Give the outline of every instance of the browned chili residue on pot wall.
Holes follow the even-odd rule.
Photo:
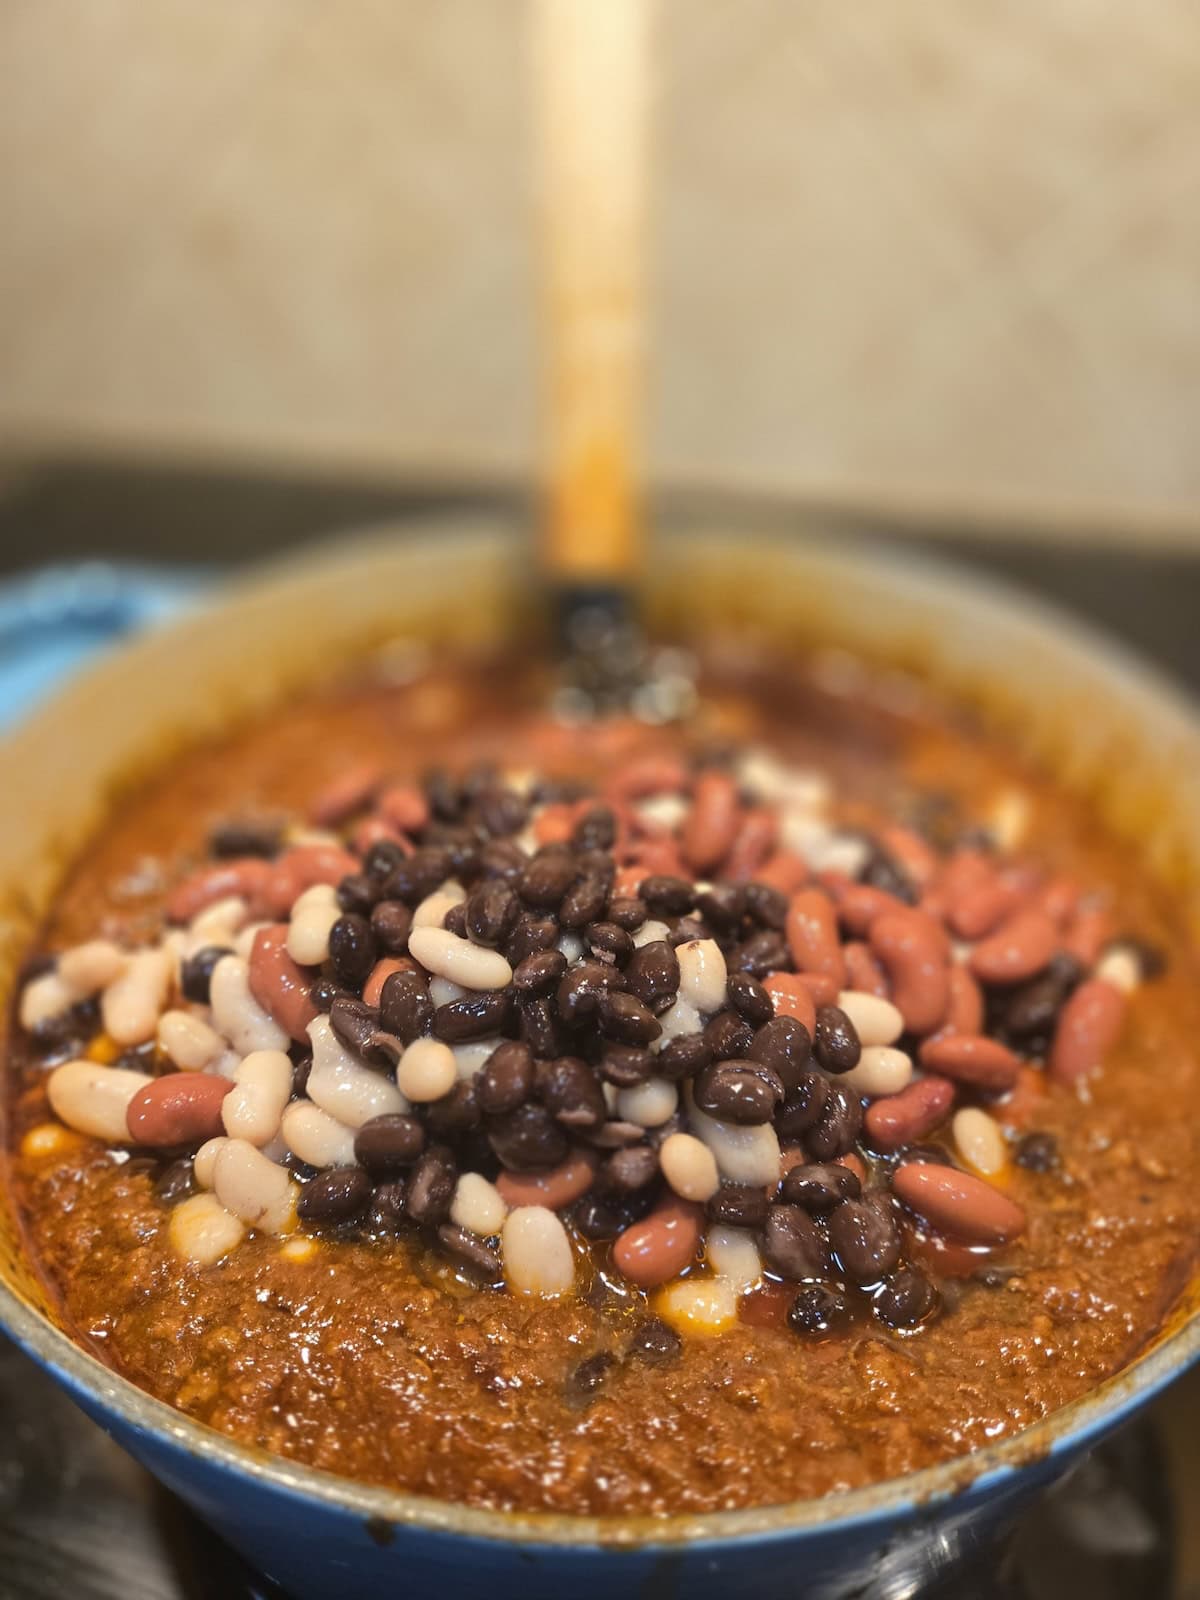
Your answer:
[[[865,815],[889,812],[923,794],[948,797],[965,817],[1015,781],[1032,797],[1031,850],[1052,867],[1113,890],[1122,928],[1168,952],[1167,974],[1136,992],[1120,1042],[1083,1104],[1070,1088],[1051,1087],[1036,1124],[1056,1140],[1059,1163],[1048,1172],[1013,1167],[1006,1190],[1030,1216],[1023,1238],[982,1258],[972,1276],[942,1276],[946,1261],[929,1256],[948,1303],[942,1315],[909,1337],[864,1323],[828,1341],[801,1341],[762,1298],[755,1319],[716,1339],[686,1341],[680,1360],[660,1365],[624,1357],[636,1309],[594,1279],[576,1299],[543,1304],[475,1288],[451,1266],[402,1238],[386,1243],[325,1237],[310,1261],[287,1260],[277,1240],[253,1235],[219,1267],[183,1267],[170,1251],[153,1172],[122,1167],[85,1139],[52,1156],[12,1155],[9,1170],[34,1260],[78,1339],[143,1388],[241,1441],[365,1481],[490,1507],[589,1513],[696,1511],[767,1504],[861,1485],[934,1463],[1009,1435],[1093,1387],[1152,1338],[1189,1275],[1200,1216],[1197,967],[1170,906],[1139,875],[1137,861],[1098,832],[1087,807],[1059,793],[929,700],[828,692],[800,667],[769,674],[745,659],[710,672],[703,696],[705,734],[756,739],[799,761],[828,767]],[[304,806],[341,769],[376,755],[409,772],[492,753],[511,765],[548,763],[546,739],[530,731],[541,684],[514,673],[441,674],[404,688],[359,684],[298,703],[224,743],[191,754],[127,801],[68,874],[44,940],[52,951],[101,931],[138,939],[155,932],[165,889],[199,859],[211,824],[234,813]],[[14,1143],[47,1116],[41,1069],[16,1053],[9,1076]],[[552,759],[580,771],[606,763],[604,738],[559,739]],[[604,1350],[617,1357],[593,1392],[581,1397],[567,1380],[587,1359]]]

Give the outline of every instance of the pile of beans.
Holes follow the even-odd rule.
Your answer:
[[[47,1064],[49,1104],[67,1126],[112,1146],[159,1153],[158,1186],[178,1253],[204,1267],[218,1263],[250,1229],[282,1236],[297,1228],[423,1239],[477,1281],[531,1296],[566,1295],[597,1270],[653,1297],[657,1314],[682,1332],[717,1333],[765,1288],[788,1297],[788,1323],[803,1337],[827,1337],[861,1314],[910,1330],[937,1314],[940,1294],[913,1245],[930,1237],[987,1256],[1023,1233],[1026,1214],[1004,1187],[1011,1162],[1053,1175],[1054,1140],[1035,1131],[1015,1143],[1009,1127],[1028,1124],[1049,1081],[1074,1086],[1099,1069],[1120,1028],[1128,992],[1155,970],[1148,951],[1115,938],[1104,903],[974,832],[948,847],[889,822],[867,835],[831,823],[827,785],[753,750],[683,759],[673,753],[626,763],[596,789],[481,770],[390,782],[371,769],[343,773],[302,827],[230,822],[213,833],[210,858],[170,890],[161,940],[132,951],[100,938],[62,953],[26,981],[18,1017]]]

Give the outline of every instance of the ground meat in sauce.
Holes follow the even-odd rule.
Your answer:
[[[253,1235],[216,1268],[182,1268],[167,1246],[161,1189],[166,1163],[117,1165],[94,1144],[54,1158],[17,1155],[12,1172],[34,1258],[77,1336],[144,1388],[243,1441],[364,1480],[488,1506],[604,1513],[746,1506],[826,1493],[911,1470],[1011,1433],[1080,1394],[1127,1359],[1154,1333],[1189,1268],[1197,1224],[1194,964],[1169,913],[1079,807],[1018,771],[997,751],[930,711],[905,721],[872,705],[825,697],[810,684],[750,677],[706,686],[711,738],[756,738],[810,764],[828,765],[863,807],[967,818],[997,789],[1016,780],[1033,798],[1032,843],[1054,868],[1114,890],[1127,930],[1172,951],[1167,975],[1135,994],[1120,1045],[1090,1088],[1084,1115],[1075,1092],[1055,1086],[1039,1105],[1026,1161],[1018,1154],[1008,1192],[1026,1208],[1030,1225],[1018,1243],[978,1258],[930,1239],[913,1244],[942,1290],[945,1313],[910,1336],[860,1321],[825,1338],[800,1339],[785,1322],[792,1291],[751,1296],[739,1326],[715,1340],[654,1340],[642,1302],[598,1275],[577,1299],[546,1305],[479,1289],[451,1263],[402,1238],[388,1244],[324,1235],[310,1260],[289,1260],[276,1240]],[[480,754],[480,726],[507,762],[604,764],[603,743],[528,748],[516,708],[469,677],[443,677],[407,690],[359,689],[296,707],[219,749],[197,753],[127,805],[69,876],[47,939],[57,949],[101,930],[139,939],[153,932],[164,889],[218,821],[234,814],[299,809],[338,772],[381,751],[416,770]],[[38,1068],[13,1073],[15,1138],[47,1117]]]

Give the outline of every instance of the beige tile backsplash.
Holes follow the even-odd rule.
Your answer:
[[[861,6],[842,0],[661,0],[649,462],[660,479],[770,490],[897,511],[1200,534],[1200,10],[1190,0],[891,1]],[[533,275],[521,0],[5,0],[0,18],[0,451],[83,445],[418,472],[525,473],[536,449]]]

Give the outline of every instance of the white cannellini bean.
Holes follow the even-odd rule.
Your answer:
[[[840,873],[856,880],[867,865],[871,854],[871,847],[867,840],[861,836],[830,831],[823,841],[815,839],[810,844],[809,859],[815,870]]]
[[[718,1121],[692,1106],[689,1110],[689,1122],[692,1130],[711,1150],[721,1175],[730,1181],[764,1187],[777,1185],[780,1175],[780,1150],[775,1129],[770,1124],[743,1126]]]
[[[19,1009],[19,1020],[23,1029],[32,1030],[63,1013],[76,1003],[76,992],[67,984],[56,970],[51,970],[31,980],[23,989]]]
[[[453,880],[449,880],[418,904],[413,913],[412,927],[442,927],[446,913],[462,902],[465,897],[465,892],[462,885]]]
[[[833,833],[829,825],[824,819],[806,812],[785,811],[780,817],[780,840],[785,848],[802,856],[806,862],[815,867],[823,852],[828,849]]]
[[[557,941],[557,948],[567,961],[569,965],[574,965],[583,956],[584,946],[582,937],[573,930],[565,930]]]
[[[719,1188],[720,1180],[715,1157],[707,1145],[693,1135],[685,1132],[677,1132],[668,1136],[661,1145],[659,1155],[661,1170],[672,1190],[682,1198],[700,1203],[707,1201]]]
[[[872,1045],[862,1049],[858,1065],[848,1072],[841,1074],[838,1081],[862,1096],[877,1098],[894,1094],[906,1087],[913,1077],[913,1062],[906,1053],[892,1046]]]
[[[459,1079],[466,1080],[475,1077],[486,1062],[503,1041],[498,1035],[481,1039],[467,1041],[451,1046]]]
[[[158,1020],[157,1042],[173,1063],[183,1071],[199,1071],[208,1067],[224,1054],[226,1047],[225,1039],[201,1018],[181,1009],[165,1011]]]
[[[714,939],[698,939],[684,942],[675,949],[680,971],[679,998],[695,1007],[699,1013],[708,1014],[718,1011],[726,1004],[727,969],[724,955]]]
[[[506,1279],[510,1292],[546,1298],[557,1297],[570,1292],[574,1284],[575,1268],[570,1242],[564,1226],[554,1212],[542,1206],[524,1206],[511,1210],[503,1224],[501,1238]]]
[[[754,1286],[762,1276],[763,1264],[754,1236],[748,1230],[718,1223],[708,1229],[705,1248],[708,1261],[715,1275],[728,1281],[740,1292]]]
[[[1105,981],[1123,993],[1130,994],[1139,987],[1142,980],[1142,966],[1136,952],[1127,946],[1116,945],[1104,953],[1097,963],[1093,976]]]
[[[159,1015],[165,1004],[171,975],[171,961],[166,951],[157,948],[138,951],[130,957],[123,971],[104,989],[101,999],[101,1012],[104,1029],[119,1045],[135,1045],[147,1042],[155,1036]]]
[[[281,1136],[288,1149],[300,1159],[317,1168],[358,1164],[354,1149],[354,1132],[310,1101],[301,1099],[286,1105],[281,1120]]]
[[[313,1050],[313,1062],[307,1084],[307,1093],[310,1100],[348,1127],[356,1128],[378,1115],[394,1112],[404,1113],[410,1109],[409,1100],[384,1073],[368,1068],[344,1046],[334,1033],[327,1016],[319,1016],[308,1027]]]
[[[116,980],[125,970],[128,960],[126,953],[110,940],[95,939],[61,953],[56,967],[62,980],[78,999],[90,998]]]
[[[672,1282],[655,1300],[655,1311],[684,1337],[714,1337],[726,1331],[737,1321],[737,1291],[732,1282],[722,1277],[704,1278],[692,1277]]]
[[[812,770],[787,766],[771,753],[760,749],[752,749],[745,752],[737,762],[736,770],[740,785],[762,799],[779,803],[800,811],[821,811],[829,805],[832,787],[825,775]]]
[[[215,1025],[242,1056],[264,1049],[286,1050],[289,1040],[287,1034],[256,1001],[249,988],[247,960],[239,954],[224,956],[215,964],[210,981],[210,1004]]]
[[[226,1136],[217,1136],[207,1141],[198,1148],[193,1159],[193,1177],[199,1187],[206,1190],[212,1190],[214,1182],[214,1168],[217,1155],[227,1141]]]
[[[458,1226],[485,1237],[499,1235],[508,1212],[508,1206],[494,1184],[477,1172],[466,1172],[458,1178],[450,1209],[450,1220]]]
[[[671,1039],[684,1035],[699,1032],[703,1026],[700,1014],[690,1002],[679,997],[658,1019],[661,1027],[661,1034],[650,1046],[652,1051],[661,1050]]]
[[[214,902],[200,911],[188,924],[187,941],[190,950],[197,950],[209,945],[230,944],[234,937],[246,922],[249,908],[247,903],[242,897],[233,895]]]
[[[315,885],[302,893],[293,904],[286,943],[287,952],[296,963],[305,966],[318,966],[328,959],[330,932],[342,914],[334,888],[329,885]]]
[[[242,1061],[234,1075],[234,1087],[221,1103],[221,1117],[229,1137],[243,1139],[260,1148],[267,1145],[279,1131],[282,1114],[290,1099],[293,1079],[292,1063],[285,1051],[254,1051]]]
[[[497,951],[476,945],[442,928],[425,926],[412,928],[409,938],[409,955],[431,974],[446,978],[471,990],[494,990],[506,987],[512,978],[512,968],[504,956]]]
[[[902,1034],[904,1025],[901,1013],[890,1001],[865,991],[843,990],[839,994],[837,1003],[853,1024],[863,1047],[893,1045]]]
[[[999,851],[1009,853],[1018,849],[1027,834],[1032,814],[1031,801],[1026,791],[1018,788],[1007,788],[996,794],[987,816],[987,827]]]
[[[436,1008],[453,1002],[464,997],[468,991],[462,986],[442,977],[434,976],[429,981],[428,988],[431,1000]]]
[[[1003,1133],[998,1123],[982,1109],[968,1106],[956,1112],[951,1123],[952,1135],[957,1149],[964,1162],[985,1177],[996,1177],[1008,1166],[1008,1147]]]
[[[438,1040],[423,1037],[410,1042],[396,1066],[396,1083],[401,1093],[414,1103],[427,1103],[440,1099],[453,1088],[458,1079],[457,1063],[449,1046]]]
[[[658,920],[648,919],[632,936],[634,946],[639,948],[649,943],[669,939],[669,929],[666,924]]]
[[[135,1095],[153,1081],[149,1076],[132,1070],[103,1065],[78,1058],[58,1066],[47,1076],[46,1087],[51,1107],[62,1122],[76,1131],[110,1143],[128,1143],[130,1138],[126,1120],[128,1107]]]
[[[247,1232],[244,1223],[225,1208],[213,1193],[202,1193],[187,1198],[172,1209],[168,1226],[169,1241],[176,1254],[199,1265],[208,1266],[222,1259],[241,1242]]]
[[[295,1223],[295,1211],[299,1187],[284,1168],[272,1162],[257,1148],[245,1140],[229,1139],[217,1152],[213,1168],[214,1192],[221,1204],[248,1225],[270,1233],[281,1234],[291,1231]]]
[[[661,1078],[653,1077],[640,1084],[620,1090],[617,1097],[617,1118],[648,1128],[658,1127],[669,1120],[678,1107],[678,1091],[674,1082]]]
[[[688,803],[682,795],[675,793],[662,793],[634,803],[634,808],[639,818],[651,827],[674,831],[688,813]]]

